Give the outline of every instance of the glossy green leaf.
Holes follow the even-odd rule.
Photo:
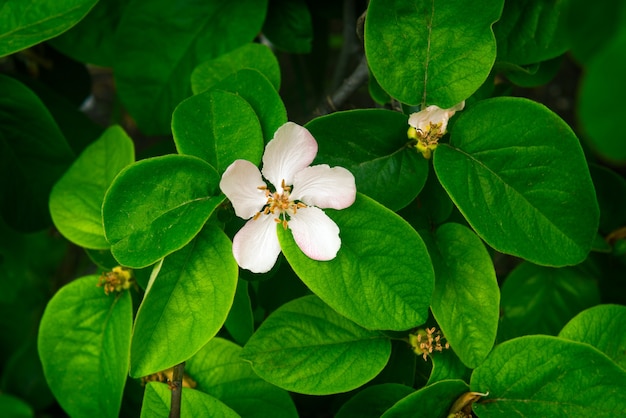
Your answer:
[[[216,226],[207,226],[185,247],[165,258],[156,276],[148,286],[147,292],[137,314],[131,348],[131,375],[135,377],[145,376],[171,367],[186,360],[201,349],[219,330],[226,319],[234,298],[237,280],[238,268],[232,254],[231,243],[227,236]]]
[[[48,210],[48,199],[51,188],[68,167],[74,157],[73,153],[52,117],[40,100],[33,92],[17,81],[4,75],[0,75],[0,145],[0,214],[9,225],[18,230],[30,232],[44,228],[50,224],[50,216]]]
[[[265,45],[254,43],[250,43],[242,46],[230,52],[213,59],[204,62],[198,65],[193,71],[191,75],[191,84],[194,95],[210,89],[216,86],[221,81],[243,69],[252,69],[256,70],[265,76],[277,91],[280,87],[280,68],[276,57],[270,48]]]
[[[218,400],[206,394],[196,390],[185,387],[182,391],[180,418],[195,418],[200,417],[223,418],[237,418],[240,416],[236,412],[229,408]],[[151,382],[146,385],[141,411],[140,418],[166,418],[170,417],[171,396],[171,390],[167,384]]]
[[[216,191],[219,180],[217,172],[207,163],[196,157],[180,155],[167,155],[141,161],[126,167],[115,179],[105,196],[102,212],[106,239],[111,243],[111,250],[115,258],[123,265],[134,268],[141,268],[152,264],[163,257],[181,248],[191,241],[200,230],[213,211],[222,202],[223,196],[212,196]]]
[[[623,134],[624,128],[622,121],[623,94],[621,94],[626,88],[626,79],[623,75],[626,71],[626,28],[622,24],[622,29],[611,42],[606,45],[588,64],[581,82],[580,93],[578,104],[578,113],[585,138],[593,149],[604,158],[617,163],[626,163],[626,141]]]
[[[67,239],[80,246],[91,249],[108,249],[110,245],[104,235],[101,210],[105,194],[116,175],[126,166],[134,162],[134,148],[133,143],[120,126],[112,126],[105,131],[101,137],[87,148],[83,152],[53,188],[50,197],[49,207],[52,218],[56,227]]]
[[[505,73],[506,77],[513,83],[518,86],[529,88],[544,85],[550,82],[557,74],[561,70],[563,62],[563,56],[560,56],[540,63],[532,64],[526,67],[522,67],[514,66],[513,69]]]
[[[619,305],[611,305],[607,304],[593,307],[581,312],[565,325],[559,334],[559,337],[589,344],[593,346],[605,354],[621,367],[626,370],[626,333],[624,332],[626,321],[626,307]]]
[[[108,67],[113,66],[115,57],[114,44],[114,34],[125,8],[131,0],[102,0],[97,3],[84,18],[69,30],[50,41],[53,46],[74,59],[81,62],[94,64],[99,66]]]
[[[496,43],[491,27],[499,18],[504,0],[491,0],[473,4],[469,14],[467,2],[461,0],[447,1],[435,0],[372,0],[369,5],[365,28],[365,48],[370,68],[380,85],[392,96],[404,103],[412,105],[435,104],[442,108],[449,108],[467,98],[479,88],[487,78],[496,57]]]
[[[257,71],[252,69],[243,69],[231,75],[218,83],[216,88],[234,93],[245,99],[254,110],[260,122],[263,133],[263,138],[266,143],[273,138],[275,131],[287,121],[287,112],[280,96],[271,84],[268,79]]]
[[[407,396],[399,401],[384,413],[380,418],[405,417],[411,416],[416,411],[428,411],[428,417],[444,418],[448,417],[448,412],[454,401],[469,389],[467,384],[460,380],[444,380],[425,387]]]
[[[357,388],[370,380],[380,372],[389,359],[391,348],[389,340],[377,332],[364,329],[338,314],[315,296],[307,296],[287,303],[273,313],[267,318],[245,346],[240,356],[244,359],[250,361],[255,372],[264,379],[287,390],[300,393],[320,395],[344,392]]]
[[[254,331],[254,321],[250,297],[248,291],[248,282],[239,278],[232,306],[224,324],[225,328],[235,341],[242,345],[246,343]]]
[[[293,401],[287,392],[267,382],[254,373],[250,364],[240,358],[242,348],[226,339],[214,338],[186,363],[186,371],[197,383],[197,389],[218,399],[243,417],[256,417],[293,418],[298,416]]]
[[[236,95],[228,92],[216,90],[212,90],[195,95],[183,101],[174,111],[172,123],[172,130],[178,153],[197,156],[208,162],[221,173],[236,159],[245,159],[258,164],[261,160],[263,149],[263,135],[259,121],[254,111],[247,101]]]
[[[556,335],[569,320],[583,310],[599,303],[600,297],[596,280],[578,268],[565,268],[557,269],[538,266],[526,262],[521,264],[508,275],[502,287],[501,312],[502,317],[498,334],[500,341],[523,335],[532,334],[543,334]]]
[[[313,30],[312,19],[306,1],[302,0],[270,0],[266,20],[263,27],[263,33],[270,41],[277,48],[291,53],[304,54],[311,52],[313,37]]]
[[[474,368],[482,362],[491,350],[495,341],[500,313],[500,292],[492,260],[480,239],[469,229],[459,224],[447,223],[437,229],[434,236],[435,244],[429,248],[435,271],[435,286],[431,306],[433,314],[451,347],[467,367]]]
[[[335,416],[335,418],[380,418],[383,413],[398,401],[414,392],[414,389],[408,386],[394,383],[370,386],[362,390],[344,403]]]
[[[167,0],[134,0],[128,5],[115,34],[116,58],[114,69],[120,98],[136,121],[141,130],[148,134],[167,134],[170,130],[171,115],[176,105],[191,94],[190,77],[193,70],[200,63],[223,54],[251,41],[259,32],[265,16],[267,0],[248,0],[229,2],[183,0],[175,2]],[[146,64],[150,62],[150,70],[146,71]]]
[[[589,345],[548,336],[527,336],[508,341],[496,347],[486,361],[473,372],[470,385],[471,390],[490,394],[484,400],[473,405],[475,414],[481,418],[509,416],[526,417],[548,416],[553,417],[616,417],[621,415],[626,408],[626,371],[620,368],[602,353]]]
[[[0,408],[7,417],[16,418],[34,418],[35,414],[32,408],[26,403],[22,400],[16,397],[6,393],[2,393],[0,396]]]
[[[0,57],[22,50],[51,38],[65,31],[81,20],[97,2],[97,0],[55,0],[39,1],[35,3],[18,0],[4,0],[0,6]]]
[[[450,144],[441,144],[434,153],[434,165],[437,176],[461,212],[479,236],[492,247],[501,252],[514,255],[541,265],[560,266],[577,264],[584,260],[590,250],[598,227],[599,211],[588,168],[578,140],[567,124],[544,106],[526,99],[501,97],[482,101],[463,111],[451,130]]]
[[[358,194],[356,201],[350,208],[338,211],[328,210],[324,211],[338,224],[342,245],[335,259],[324,262],[315,261],[304,255],[294,241],[291,232],[278,226],[280,244],[287,260],[301,280],[317,295],[339,313],[367,329],[406,330],[426,322],[434,283],[433,268],[427,250],[420,236],[402,218],[365,196]]]
[[[494,25],[493,29],[496,36],[498,49],[498,61],[524,65],[536,63],[554,58],[562,54],[567,50],[568,44],[567,34],[565,30],[566,16],[566,8],[569,1],[561,0],[518,0],[514,1],[506,1],[500,20]]]
[[[408,127],[407,117],[401,113],[377,109],[339,112],[312,120],[306,126],[317,140],[319,148],[316,163],[321,163],[345,167],[354,174],[358,191],[369,196],[393,210],[397,210],[405,206],[415,198],[424,185],[428,171],[428,162],[417,151],[406,146],[409,141],[406,134]]]
[[[458,379],[468,381],[471,370],[467,368],[455,353],[451,350],[443,350],[442,352],[433,354],[429,357],[432,361],[432,370],[427,383],[429,385],[442,380]]]
[[[129,291],[105,295],[103,288],[97,287],[98,275],[83,277],[72,282],[62,288],[49,303],[42,318],[38,338],[38,348],[47,381],[58,402],[70,416],[118,417],[128,370],[129,354],[132,320],[132,305]]]

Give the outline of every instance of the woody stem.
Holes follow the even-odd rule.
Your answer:
[[[185,362],[183,362],[175,366],[174,365],[171,387],[172,385],[171,404],[169,418],[180,418],[181,414],[182,385],[183,378],[184,372]]]

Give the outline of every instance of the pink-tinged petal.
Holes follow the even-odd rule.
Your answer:
[[[250,218],[260,211],[267,202],[267,198],[264,191],[258,188],[266,186],[257,167],[249,161],[243,160],[236,160],[228,167],[222,176],[220,183],[220,188],[231,202],[235,210],[236,215],[244,219]]]
[[[327,165],[316,165],[304,169],[300,171],[295,175],[292,192],[290,196],[293,200],[299,200],[306,204],[323,208],[343,209],[348,207],[354,203],[356,195],[356,190],[355,179],[351,172],[342,167],[335,167],[331,168]]]
[[[456,111],[459,111],[464,109],[465,105],[465,101],[463,101],[461,102],[449,109],[448,108],[449,115],[450,117],[456,113]]]
[[[292,185],[296,173],[311,164],[317,154],[318,146],[316,141],[307,129],[292,122],[287,122],[278,129],[275,134],[273,139],[267,144],[263,157],[263,166],[262,170],[263,176],[273,184],[278,192],[282,193],[281,183],[284,179],[286,185]]]
[[[289,227],[291,230],[295,241],[304,254],[314,260],[323,261],[334,259],[341,245],[341,241],[339,237],[339,228],[321,209],[314,207],[298,209],[296,214],[291,216],[289,223]]]
[[[235,258],[238,264],[241,268],[247,269],[255,273],[264,273],[269,271],[274,265],[281,251],[276,231],[276,223],[273,216],[262,215],[258,218],[249,220],[237,233],[234,237],[232,250]]]

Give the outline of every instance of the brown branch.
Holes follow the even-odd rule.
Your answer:
[[[335,111],[360,87],[368,80],[369,72],[366,57],[363,56],[355,70],[331,96],[327,96],[325,101],[320,104],[315,111],[313,115],[320,116],[325,115]]]
[[[172,391],[171,400],[171,405],[170,409],[169,418],[180,418],[181,414],[181,405],[183,385],[182,386],[183,381],[185,362],[183,362],[175,366],[174,365],[172,380],[170,383],[170,387]]]

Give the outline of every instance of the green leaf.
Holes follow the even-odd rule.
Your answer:
[[[365,196],[358,194],[355,203],[348,209],[337,211],[329,210],[325,211],[338,225],[342,242],[341,247],[335,259],[324,262],[315,261],[304,255],[294,241],[291,232],[277,228],[281,247],[289,263],[300,278],[312,291],[339,313],[367,329],[396,330],[406,330],[426,322],[434,283],[434,273],[426,247],[418,234],[402,218]]]
[[[263,135],[259,121],[252,107],[243,99],[237,95],[219,90],[211,90],[185,99],[174,111],[172,123],[172,130],[178,152],[182,154],[193,155],[203,159],[214,167],[221,173],[236,159],[245,159],[257,164],[261,161],[263,150]]]
[[[508,341],[496,347],[486,361],[473,372],[470,386],[471,390],[489,394],[485,401],[473,404],[474,412],[481,418],[509,416],[528,417],[548,416],[553,417],[620,417],[626,408],[626,371],[620,368],[603,354],[589,345],[548,336],[527,336]]]
[[[240,278],[237,283],[237,287],[232,306],[228,314],[228,316],[224,324],[225,328],[235,341],[240,344],[245,344],[254,332],[254,321],[250,297],[248,291],[248,282]]]
[[[599,211],[588,168],[577,138],[566,123],[541,104],[526,99],[504,97],[481,101],[462,113],[452,128],[450,144],[441,144],[434,153],[434,165],[437,176],[461,212],[479,236],[496,250],[523,258],[537,264],[559,266],[578,264],[585,259],[591,248],[598,227]]]
[[[263,33],[270,41],[277,48],[291,53],[304,54],[311,52],[313,36],[313,28],[311,16],[307,4],[304,0],[270,0],[267,13],[267,17],[263,26]]]
[[[525,262],[514,269],[506,278],[502,288],[501,311],[501,321],[498,336],[500,340],[504,340],[523,335],[532,334],[543,334],[556,335],[567,322],[579,312],[600,302],[599,290],[596,280],[578,268],[565,268],[557,269],[538,266]]]
[[[435,104],[442,108],[449,108],[466,99],[479,88],[488,77],[496,57],[496,43],[491,27],[499,17],[503,6],[504,0],[491,0],[473,4],[470,14],[464,0],[432,0],[428,1],[414,0],[372,0],[369,5],[365,28],[365,49],[370,69],[383,89],[401,102],[412,105]]]
[[[0,396],[0,408],[7,417],[16,418],[34,418],[35,414],[32,408],[26,403],[20,399],[16,397],[9,394],[3,393]]]
[[[398,112],[376,109],[365,109],[352,111],[338,112],[312,120],[306,126],[318,142],[319,149],[315,162],[345,167],[354,174],[358,191],[369,196],[393,210],[397,210],[405,206],[415,198],[425,184],[428,171],[428,163],[417,151],[406,146],[409,141],[407,137],[408,122],[406,116]]]
[[[219,181],[219,175],[209,164],[196,157],[180,155],[167,155],[137,162],[123,169],[115,179],[105,196],[102,211],[105,234],[115,258],[123,265],[134,268],[145,267],[188,244],[200,230],[213,211],[223,200],[222,196],[213,197]]]
[[[259,119],[263,133],[263,138],[266,143],[273,138],[275,131],[287,121],[287,115],[285,107],[280,96],[271,84],[268,79],[257,71],[252,69],[243,69],[231,75],[225,79],[219,82],[216,88],[234,93],[246,100],[256,113]]]
[[[315,296],[306,296],[287,303],[273,313],[267,318],[245,346],[240,356],[244,359],[250,361],[255,372],[264,379],[287,390],[306,394],[321,395],[344,392],[357,388],[370,380],[380,372],[389,359],[391,348],[389,340],[377,332],[364,329],[336,313]]]
[[[130,0],[102,0],[97,3],[84,18],[69,30],[50,41],[53,46],[67,55],[78,61],[105,67],[112,67],[115,61],[114,35],[122,15]]]
[[[610,169],[606,167],[590,163],[589,168],[594,184],[600,210],[599,232],[606,236],[626,224],[626,179]]]
[[[267,0],[247,0],[231,2],[185,0],[174,2],[166,0],[136,0],[130,2],[115,33],[116,61],[114,68],[120,98],[136,121],[141,130],[147,134],[167,134],[170,130],[171,115],[176,105],[191,94],[190,77],[193,70],[200,63],[219,56],[251,41],[259,32],[265,17]],[[150,63],[150,70],[146,71],[146,63]]]
[[[221,230],[214,226],[207,226],[187,246],[165,258],[155,278],[151,278],[146,294],[137,314],[131,348],[131,376],[138,377],[145,376],[171,367],[186,360],[201,349],[219,330],[225,321],[234,298],[237,280],[238,268],[232,255],[231,242]]]
[[[106,295],[101,287],[97,287],[98,275],[93,275],[80,278],[63,287],[50,301],[43,315],[39,331],[38,348],[47,381],[58,402],[70,416],[118,417],[128,368],[132,320],[132,306],[131,297],[128,291]]]
[[[445,350],[429,357],[432,361],[432,370],[427,383],[429,385],[442,380],[458,379],[468,381],[471,370],[467,368],[455,353],[451,350]]]
[[[205,61],[197,66],[193,71],[191,75],[191,85],[194,95],[210,89],[216,86],[221,81],[243,69],[251,69],[256,70],[265,76],[271,83],[275,90],[279,91],[280,85],[280,69],[277,58],[269,47],[261,44],[251,43],[242,46],[230,52],[213,59]]]
[[[414,389],[408,386],[394,383],[389,383],[367,387],[359,392],[343,404],[335,416],[335,418],[379,418],[388,409],[401,399],[414,392]]]
[[[559,334],[559,337],[589,344],[593,346],[605,354],[625,370],[626,368],[626,333],[624,333],[624,324],[626,324],[626,307],[619,305],[611,305],[607,304],[593,307],[581,312],[569,322],[565,326]]]
[[[493,264],[489,255],[480,239],[469,229],[459,224],[447,223],[436,229],[434,246],[428,246],[435,270],[435,286],[431,306],[433,314],[451,347],[467,367],[474,368],[482,362],[491,350],[495,341],[500,313],[500,292]]]
[[[429,231],[446,221],[451,216],[454,204],[435,175],[433,169],[430,167],[427,179],[417,198],[407,206],[397,213],[408,221],[417,231],[424,230]]]
[[[623,134],[624,130],[622,119],[623,95],[620,93],[626,89],[626,79],[622,76],[626,71],[626,28],[622,24],[622,29],[611,42],[606,45],[588,64],[581,82],[578,106],[578,114],[586,139],[593,150],[606,159],[615,163],[626,163],[626,141]]]
[[[448,412],[454,401],[464,393],[468,391],[468,385],[464,382],[460,380],[444,380],[425,387],[407,396],[399,401],[384,413],[380,418],[405,417],[411,416],[416,411],[428,411],[428,417],[444,418],[448,417]]]
[[[196,388],[218,399],[243,417],[255,417],[293,418],[297,417],[297,412],[291,398],[287,392],[265,381],[255,374],[250,364],[239,357],[243,349],[230,341],[219,338],[214,338],[186,363],[186,370],[198,385]]]
[[[105,131],[101,137],[87,148],[83,152],[53,188],[50,197],[49,207],[51,215],[56,227],[67,239],[80,246],[91,249],[108,249],[110,245],[104,235],[101,210],[105,194],[116,175],[126,166],[134,162],[134,148],[133,143],[120,126],[112,126]]]
[[[73,153],[52,117],[40,100],[32,91],[14,79],[0,75],[0,145],[0,214],[12,228],[30,233],[50,225],[50,216],[48,210],[48,200],[50,191],[57,180],[65,171],[74,157]]]
[[[498,61],[523,65],[536,63],[554,58],[564,53],[568,46],[568,38],[565,30],[566,14],[566,7],[569,0],[519,0],[515,1],[506,1],[500,20],[493,26],[498,48]]]
[[[97,0],[55,0],[39,1],[35,3],[18,0],[4,0],[0,6],[0,57],[22,50],[51,38],[65,31],[81,20],[97,2]]]
[[[216,399],[208,395],[193,389],[187,388],[182,389],[181,410],[180,418],[212,417],[210,418],[236,418],[240,416],[237,413]],[[167,384],[151,382],[146,385],[141,411],[140,418],[168,418],[170,415],[171,399],[171,390]]]

